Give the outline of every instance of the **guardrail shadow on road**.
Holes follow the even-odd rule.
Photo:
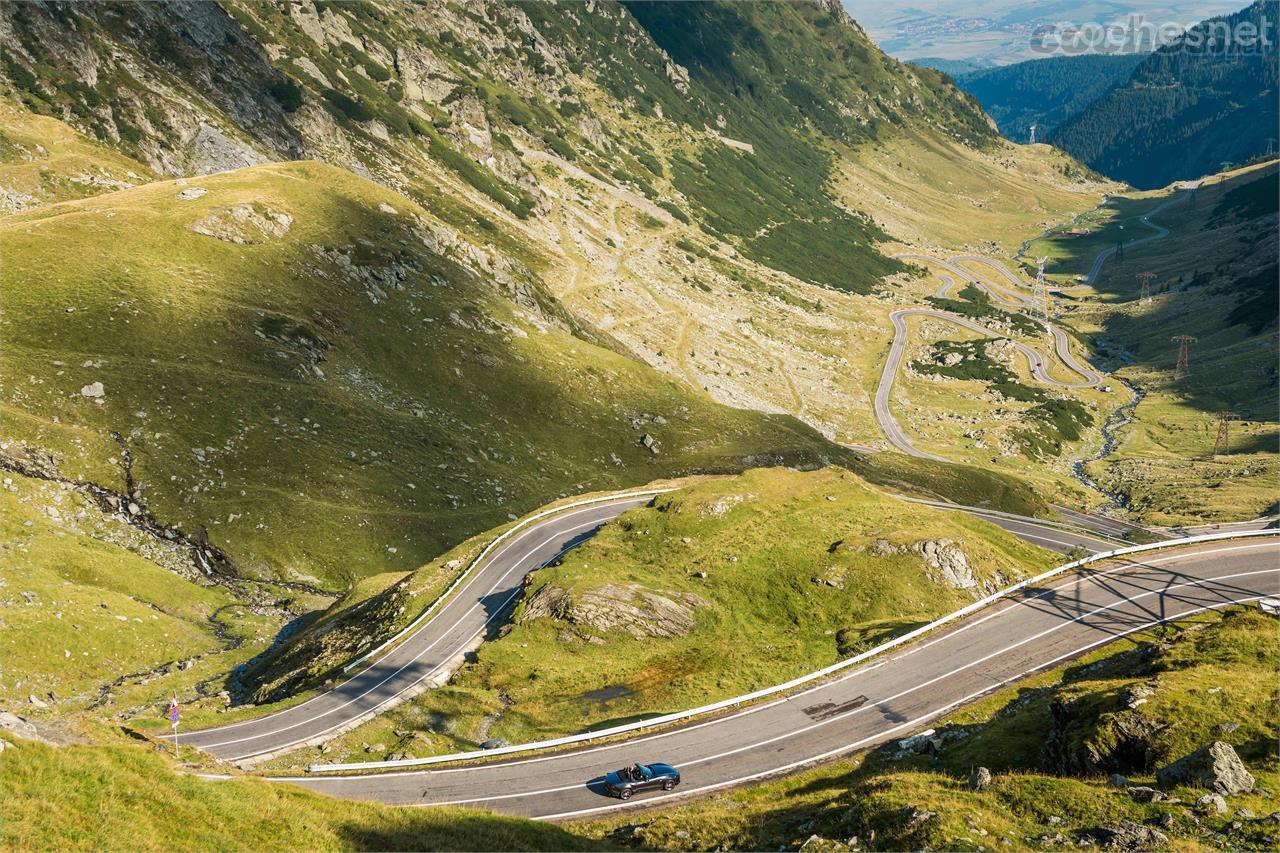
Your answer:
[[[1159,567],[1138,560],[1116,560],[1125,570],[1083,574],[1077,583],[1056,587],[1027,587],[1011,599],[1024,606],[1093,628],[1112,633],[1138,625],[1172,618],[1168,606],[1171,601],[1195,607],[1232,602],[1256,593],[1254,589],[1240,585],[1231,579],[1204,579],[1184,572]]]

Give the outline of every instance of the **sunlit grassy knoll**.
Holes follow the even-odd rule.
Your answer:
[[[762,454],[811,463],[843,453],[794,419],[720,407],[696,390],[564,331],[568,322],[533,279],[513,281],[521,305],[505,298],[503,285],[477,279],[424,245],[417,221],[429,215],[405,198],[336,168],[305,162],[257,167],[177,183],[163,182],[7,217],[0,225],[6,256],[2,321],[6,342],[1,405],[8,440],[52,451],[63,476],[121,488],[120,449],[109,433],[118,432],[133,451],[139,494],[157,518],[194,533],[202,524],[244,572],[340,589],[361,576],[412,569],[464,538],[563,494],[627,486],[675,472],[731,470]],[[231,226],[247,243],[195,233],[193,227],[221,229],[234,210],[277,224]],[[80,389],[102,381],[104,397],[85,397]],[[646,430],[657,440],[658,455],[640,444]],[[183,189],[206,190],[202,197],[182,200]]]

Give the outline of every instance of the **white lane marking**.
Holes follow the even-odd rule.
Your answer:
[[[1274,573],[1274,568],[1198,580],[1148,591],[1095,609],[1066,621],[1057,623],[1052,627],[1012,645],[893,696],[865,703],[856,709],[800,729],[745,747],[741,747],[715,756],[683,762],[688,766],[797,735],[846,718],[884,703],[889,702],[958,673],[1101,612],[1113,609],[1155,595],[1165,595],[1173,590],[1202,585],[1243,577]],[[482,769],[504,768],[542,761],[584,756],[600,751],[631,747],[638,743],[681,734],[709,725],[724,723],[800,697],[808,693],[834,686],[883,664],[885,661],[787,697],[691,727],[684,727],[654,734],[647,737],[549,756],[508,762],[429,771],[413,771],[394,773],[379,773],[334,777],[342,780],[389,778],[432,775],[453,772],[470,772]],[[464,802],[479,802],[494,797],[486,797],[468,801],[451,801],[437,805],[455,805]],[[932,645],[961,632],[955,631],[926,645]],[[889,660],[896,660],[908,655],[901,655]],[[279,777],[279,781],[289,781],[286,777]],[[1000,611],[1008,612],[1012,607]]]
[[[598,510],[611,505],[607,500],[593,505],[554,515],[545,522],[534,526],[515,537],[487,559],[486,565],[492,565],[544,526],[581,514]],[[265,716],[211,728],[191,731],[181,737],[189,740],[205,733],[224,732],[232,729],[263,722],[275,716],[293,712],[332,693],[330,689],[293,706],[281,709]],[[471,577],[464,581],[453,593],[457,597],[462,596],[471,585],[483,575],[483,571],[474,571]],[[373,669],[373,664],[348,678],[345,684],[363,676]],[[616,503],[626,503],[635,498],[620,497]],[[173,735],[161,735],[158,739],[170,739]],[[521,561],[529,555],[520,556]],[[440,600],[450,593],[446,592]],[[223,744],[210,744],[214,746]]]
[[[436,646],[447,639],[448,634],[458,627],[475,611],[483,607],[482,601],[477,601],[468,608],[457,621],[447,629],[436,639],[381,681],[342,704],[302,721],[271,731],[242,738],[201,745],[202,750],[260,739],[296,728],[326,717],[360,700],[396,677]],[[511,567],[503,573],[483,597],[491,594],[514,572],[525,568],[521,562],[538,549],[566,535],[603,524],[606,520],[595,520],[560,531],[549,537],[527,552]],[[363,714],[371,713],[433,674],[446,663],[447,659],[438,665]],[[463,641],[463,646],[480,634],[491,622],[502,614],[502,608],[498,608],[477,630]],[[322,735],[344,724],[345,720],[332,727],[309,735],[308,739]],[[228,760],[238,760],[261,753],[248,753]],[[291,744],[280,744],[265,751],[284,748]],[[509,603],[520,591],[516,590],[503,604]]]
[[[533,820],[554,820],[628,807],[649,806],[654,803],[711,791],[781,774],[850,752],[875,741],[884,739],[897,732],[915,727],[935,718],[952,709],[1060,662],[1080,655],[1099,645],[1111,642],[1170,620],[1155,620],[1114,635],[1110,635],[1011,677],[952,701],[899,725],[827,752],[765,771],[710,785],[633,802],[613,804],[568,812],[533,816]],[[1259,600],[1267,596],[1254,596],[1237,600],[1217,603],[1179,614],[1176,619],[1184,619],[1210,610]],[[411,804],[417,807],[432,807],[441,804],[431,803]]]

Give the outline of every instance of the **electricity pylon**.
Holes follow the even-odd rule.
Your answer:
[[[1171,341],[1179,344],[1179,346],[1174,375],[1175,380],[1185,378],[1189,373],[1190,360],[1189,359],[1189,343],[1198,340],[1193,336],[1183,335],[1172,337]]]
[[[1141,305],[1149,304],[1151,300],[1150,286],[1151,282],[1156,276],[1156,272],[1147,271],[1137,273],[1137,277],[1140,283],[1140,297],[1139,301]]]
[[[1046,283],[1044,269],[1048,257],[1042,257],[1037,260],[1038,269],[1032,295],[1032,306],[1041,312],[1045,321],[1048,322],[1052,316],[1052,308]]]
[[[1231,420],[1237,417],[1235,413],[1223,410],[1219,412],[1219,416],[1213,454],[1216,457],[1220,452],[1225,455],[1230,453],[1229,440],[1229,424]]]
[[[1029,144],[1036,144],[1036,135],[1038,124],[1033,122],[1030,126],[1030,135]]]

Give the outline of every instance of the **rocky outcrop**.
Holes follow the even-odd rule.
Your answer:
[[[1166,845],[1170,839],[1162,832],[1130,820],[1121,820],[1116,823],[1100,827],[1097,832],[1103,842],[1104,849],[1128,851],[1135,850],[1151,850]]]
[[[189,226],[190,230],[198,234],[237,244],[259,244],[270,238],[283,237],[289,230],[293,221],[292,216],[257,203],[251,204],[239,204],[215,209]]]
[[[1123,706],[1116,712],[1092,706],[1086,702],[1068,702],[1058,699],[1049,706],[1051,725],[1045,739],[1044,766],[1047,771],[1062,775],[1083,776],[1110,773],[1148,772],[1156,760],[1156,738],[1166,727],[1165,723]],[[1128,786],[1127,779],[1119,787]]]
[[[1156,776],[1159,786],[1168,787],[1180,785],[1199,786],[1210,789],[1223,796],[1227,796],[1252,791],[1255,781],[1231,745],[1221,741],[1215,741],[1158,770]]]
[[[919,540],[912,547],[915,552],[923,557],[927,565],[933,570],[935,579],[955,589],[968,589],[978,586],[966,556],[956,543],[949,539]]]
[[[555,618],[577,626],[604,632],[621,629],[638,639],[648,637],[675,637],[687,635],[695,628],[694,608],[708,605],[705,600],[692,593],[649,590],[635,584],[607,584],[591,590],[573,591],[549,584],[534,592],[527,601],[520,620],[526,622],[541,618]]]
[[[971,774],[969,780],[969,788],[975,791],[981,791],[986,789],[990,786],[992,779],[992,775],[988,768],[984,767],[977,767]]]

